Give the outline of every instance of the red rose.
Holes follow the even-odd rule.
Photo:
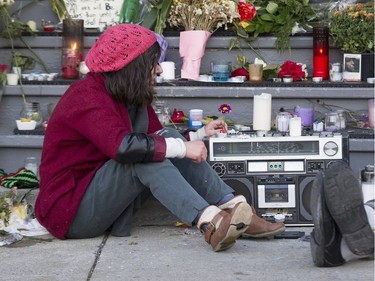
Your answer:
[[[293,77],[293,81],[298,81],[306,78],[306,74],[303,70],[301,65],[291,61],[286,61],[281,65],[280,70],[278,76],[281,78],[285,76],[286,75],[290,75]]]
[[[243,21],[250,21],[254,18],[256,14],[256,10],[254,5],[251,3],[239,2],[238,4],[238,8],[240,16],[240,20]]]
[[[249,74],[247,70],[245,68],[241,67],[242,68],[238,68],[231,72],[231,73],[230,77],[242,76],[246,76],[247,81],[249,78]]]
[[[7,70],[7,65],[5,64],[0,64],[0,72],[4,72],[4,74]]]

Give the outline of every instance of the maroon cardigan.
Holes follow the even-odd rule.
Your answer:
[[[49,121],[44,141],[40,169],[40,191],[36,201],[35,213],[38,220],[52,235],[63,240],[74,218],[83,196],[90,182],[98,169],[107,161],[111,159],[116,160],[116,155],[119,147],[126,134],[133,131],[125,105],[114,100],[105,89],[104,82],[105,78],[100,74],[89,73],[86,78],[72,84],[57,104]],[[152,107],[148,105],[148,113],[149,119],[148,132],[155,142],[153,161],[161,161],[165,160],[166,146],[165,139],[158,135],[153,134],[162,127]]]

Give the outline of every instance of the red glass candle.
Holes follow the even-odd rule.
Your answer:
[[[324,79],[329,79],[329,31],[328,27],[314,27],[313,30],[313,77],[321,77]]]
[[[80,78],[79,77],[79,73],[78,66],[79,68],[80,58],[77,49],[76,50],[76,45],[73,45],[72,48],[64,49],[63,51],[62,70],[62,74],[63,78],[72,79]]]
[[[83,20],[77,19],[63,19],[62,45],[62,59],[61,63],[62,75],[63,78],[71,79],[75,79],[79,78],[79,64],[83,58],[83,37],[84,31]]]

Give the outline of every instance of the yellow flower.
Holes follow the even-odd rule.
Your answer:
[[[249,23],[246,21],[243,21],[239,22],[239,25],[245,29],[248,25],[249,27]]]

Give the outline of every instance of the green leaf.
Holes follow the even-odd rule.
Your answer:
[[[275,14],[277,11],[279,6],[278,5],[278,4],[272,1],[270,1],[267,6],[266,8],[267,12],[271,14]]]
[[[148,14],[147,13],[142,22],[141,25],[150,29],[154,29],[156,24],[157,16],[157,9],[156,7],[152,7]]]
[[[273,22],[274,20],[274,16],[270,14],[264,14],[260,16],[261,19],[265,21],[269,21]]]

